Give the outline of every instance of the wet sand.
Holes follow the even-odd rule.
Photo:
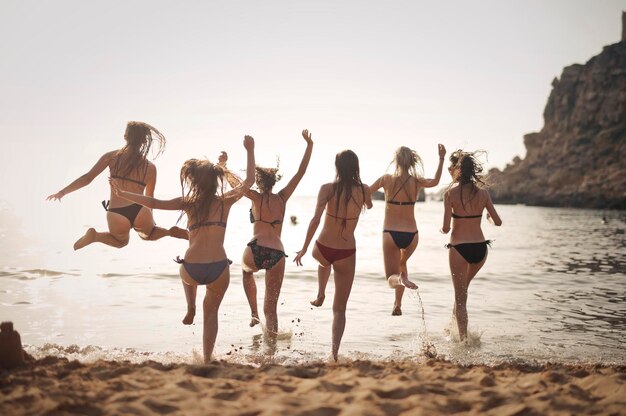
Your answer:
[[[101,415],[105,414],[264,415],[384,415],[483,414],[492,415],[587,414],[626,415],[626,367],[543,365],[470,366],[466,367],[435,359],[424,362],[396,361],[354,361],[335,364],[317,363],[294,366],[278,365],[249,366],[225,362],[216,362],[205,366],[184,364],[167,365],[151,361],[138,364],[121,361],[98,361],[87,365],[55,356],[29,362],[25,367],[0,372],[0,415],[71,414]]]

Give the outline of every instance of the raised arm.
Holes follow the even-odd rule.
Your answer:
[[[430,179],[423,179],[420,181],[420,185],[425,188],[428,188],[436,186],[439,184],[441,178],[444,160],[446,152],[445,148],[442,144],[438,144],[439,164],[434,178]]]
[[[484,190],[485,193],[486,191],[487,197],[487,202],[485,208],[486,206],[487,212],[487,220],[497,226],[501,226],[502,225],[502,221],[497,212],[494,206],[491,198],[488,192],[489,191]]]
[[[249,191],[254,182],[255,159],[254,150],[254,138],[246,134],[243,144],[247,152],[247,159],[246,178],[235,188],[224,195],[224,197],[229,199],[233,203],[240,199],[245,193]]]
[[[90,170],[56,193],[50,195],[45,199],[50,200],[56,200],[60,201],[62,197],[70,193],[88,185],[107,167],[110,161],[118,151],[112,151],[104,154]]]
[[[450,230],[452,210],[450,198],[449,191],[444,193],[444,212],[443,225],[439,232],[441,232],[445,234],[447,234]]]
[[[294,176],[289,182],[279,193],[283,200],[288,200],[295,190],[297,186],[301,180],[307,169],[311,156],[312,152],[313,144],[311,133],[306,129],[302,131],[302,135],[307,144],[306,148],[299,167],[298,170]]]
[[[329,197],[329,193],[331,189],[328,184],[322,186],[319,191],[314,215],[309,224],[303,246],[301,250],[297,252],[297,254],[293,261],[300,267],[302,264],[301,259],[306,254],[309,245],[319,225]]]
[[[121,189],[117,180],[115,179],[109,179],[113,192],[117,195],[127,200],[144,206],[153,209],[151,208],[166,210],[183,210],[183,201],[181,197],[179,197],[169,200],[161,200],[153,197],[126,191]]]

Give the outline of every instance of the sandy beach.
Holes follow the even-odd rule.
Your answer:
[[[499,415],[582,414],[626,415],[626,367],[544,365],[540,366],[520,365],[462,367],[452,363],[438,360],[422,362],[387,362],[355,361],[336,364],[315,363],[296,366],[266,365],[255,367],[225,362],[216,362],[205,366],[182,364],[166,365],[151,361],[138,364],[116,361],[100,361],[88,364],[51,356],[28,363],[25,367],[2,372],[1,381],[0,415],[68,414],[100,415],[104,414],[269,415],[378,415],[488,414]]]

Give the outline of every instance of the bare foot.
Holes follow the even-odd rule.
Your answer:
[[[314,300],[309,303],[312,305],[318,307],[322,306],[325,299],[325,295],[318,295],[318,297]]]
[[[260,324],[260,320],[258,316],[255,316],[253,315],[249,324],[250,327],[253,327],[259,324]]]
[[[195,308],[188,308],[188,309],[187,313],[183,319],[182,323],[185,325],[190,325],[193,323],[195,316],[196,311]]]
[[[74,250],[78,250],[94,242],[96,237],[96,230],[93,228],[89,228],[86,232],[84,236],[80,238],[75,242],[73,246]]]
[[[409,280],[404,272],[403,271],[400,275],[400,284],[401,284],[409,289],[417,289],[418,287],[417,285]]]
[[[189,240],[189,235],[188,231],[179,227],[175,226],[174,226],[169,229],[170,236],[174,237],[176,238]]]
[[[400,316],[402,315],[402,311],[400,306],[395,304],[392,310],[392,316]]]

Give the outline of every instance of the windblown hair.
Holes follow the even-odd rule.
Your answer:
[[[360,187],[364,201],[365,195],[363,185],[360,177],[360,173],[358,156],[352,150],[344,150],[336,155],[335,161],[336,173],[336,177],[333,186],[333,193],[336,198],[336,210],[338,213],[340,200],[342,195],[345,208],[347,209],[349,203],[352,196],[352,191],[354,187]]]
[[[278,168],[273,168],[255,167],[255,181],[259,191],[263,194],[271,192],[275,183],[279,181],[282,177],[282,175],[278,174]]]
[[[476,157],[478,153],[484,153],[479,151],[471,152],[464,152],[461,150],[456,150],[448,157],[453,168],[453,182],[450,187],[455,183],[457,183],[461,186],[460,190],[461,194],[461,202],[464,209],[465,209],[465,202],[463,196],[463,185],[470,184],[470,195],[467,202],[470,202],[475,196],[479,189],[478,184],[485,185],[482,174],[483,170],[482,164]]]
[[[127,125],[124,137],[126,141],[126,145],[117,152],[113,169],[114,174],[121,176],[128,176],[139,169],[143,169],[143,176],[144,178],[148,167],[147,158],[154,142],[156,141],[158,145],[156,152],[153,149],[153,159],[156,159],[165,150],[166,139],[157,129],[146,123],[135,121],[129,121]]]
[[[225,173],[223,168],[206,160],[191,159],[184,162],[180,172],[180,178],[183,202],[183,211],[187,213],[189,223],[194,224],[206,220],[210,213],[211,204],[218,199],[223,203],[220,197],[224,191],[224,177]]]
[[[411,176],[418,178],[423,176],[423,162],[417,152],[405,146],[401,146],[396,150],[392,164],[395,164],[395,175],[400,176],[403,172],[407,172]]]

